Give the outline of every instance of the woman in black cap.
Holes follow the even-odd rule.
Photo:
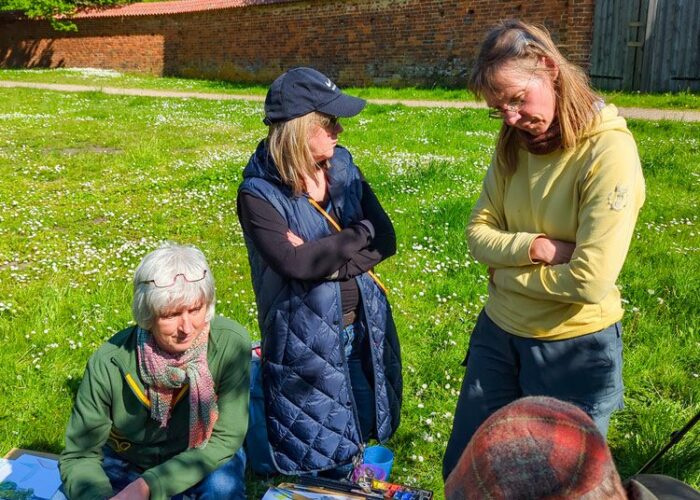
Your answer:
[[[270,127],[267,138],[261,141],[245,169],[238,194],[238,212],[248,252],[262,338],[263,384],[268,435],[276,468],[286,474],[334,469],[350,463],[372,436],[384,443],[399,426],[402,386],[399,344],[385,288],[371,269],[396,251],[394,227],[347,150],[338,145],[338,136],[343,130],[337,118],[357,115],[367,104],[363,100],[343,94],[329,78],[315,70],[301,67],[287,71],[273,82],[266,97],[264,122]]]

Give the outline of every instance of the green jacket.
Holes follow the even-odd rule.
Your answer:
[[[59,461],[61,475],[68,498],[75,499],[107,498],[113,495],[109,480],[102,467],[102,448],[106,444],[127,461],[144,470],[142,477],[150,485],[150,499],[162,499],[185,491],[232,457],[242,445],[247,429],[248,419],[250,336],[240,324],[222,317],[212,319],[207,357],[218,400],[219,416],[208,444],[202,449],[188,449],[189,427],[189,400],[186,386],[178,393],[171,418],[166,429],[150,417],[148,394],[138,375],[136,348],[136,327],[130,327],[116,334],[93,354],[89,361],[77,395],[66,433],[66,444]]]

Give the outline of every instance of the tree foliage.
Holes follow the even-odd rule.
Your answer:
[[[106,7],[130,3],[132,3],[136,0],[0,0],[0,10],[15,10],[22,11],[24,14],[33,19],[46,19],[50,21],[54,29],[62,30],[77,31],[76,25],[70,21],[71,16],[75,14],[79,9],[91,7]]]

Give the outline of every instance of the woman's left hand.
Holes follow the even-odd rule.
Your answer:
[[[555,265],[564,264],[569,263],[576,247],[575,243],[554,239],[543,236],[538,236],[532,243],[530,250],[530,258],[535,263],[543,263],[547,265]]]
[[[295,247],[301,246],[305,243],[304,240],[289,230],[288,230],[286,234],[287,240]]]
[[[132,482],[116,495],[110,500],[148,500],[150,496],[150,489],[144,478],[139,478]]]

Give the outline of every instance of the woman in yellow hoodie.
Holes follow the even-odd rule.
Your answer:
[[[492,29],[485,38],[470,79],[470,88],[489,104],[491,117],[503,120],[493,159],[485,178],[481,195],[473,210],[467,230],[470,251],[477,260],[489,266],[489,298],[475,325],[465,362],[466,371],[443,464],[443,474],[446,478],[479,425],[491,414],[517,398],[530,395],[547,395],[571,402],[588,413],[605,436],[612,411],[622,407],[621,297],[615,283],[626,257],[638,212],[645,198],[644,182],[634,139],[614,106],[605,104],[592,90],[582,70],[564,59],[545,29],[517,21],[507,21]]]

